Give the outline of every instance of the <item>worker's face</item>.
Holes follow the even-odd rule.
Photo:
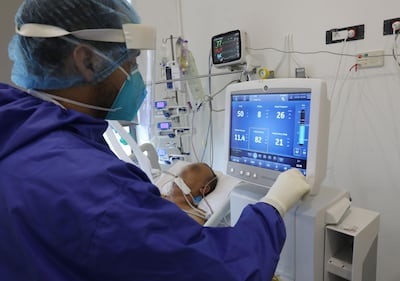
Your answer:
[[[208,192],[207,190],[203,190],[209,181],[213,177],[213,173],[207,165],[203,163],[195,163],[189,165],[184,168],[180,175],[188,187],[190,187],[192,195],[195,196],[203,195],[204,192]]]
[[[128,78],[126,74],[131,72],[131,71],[136,65],[136,57],[128,60],[120,66],[127,72],[125,73],[119,68],[118,68],[108,77],[102,81],[95,85],[97,94],[96,99],[97,105],[103,107],[107,108],[111,108],[116,98],[119,93],[122,86],[126,80]],[[102,116],[96,116],[100,118],[105,118],[107,112],[98,111],[98,114]]]

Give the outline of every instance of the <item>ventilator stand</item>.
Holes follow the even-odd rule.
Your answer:
[[[376,279],[377,243],[379,224],[379,214],[371,211],[350,206],[350,194],[344,190],[326,187],[322,187],[316,196],[309,196],[302,202],[287,212],[284,218],[287,235],[285,244],[276,270],[276,274],[280,281],[342,281],[346,280],[357,281],[371,281]],[[268,188],[248,183],[241,183],[232,190],[230,201],[231,225],[235,224],[239,218],[243,209],[249,204],[255,203],[267,193]]]
[[[344,280],[359,281],[376,281],[377,250],[379,223],[379,214],[368,210],[352,207],[347,215],[341,223],[326,227],[325,246],[325,273],[324,280],[329,281],[340,281]]]

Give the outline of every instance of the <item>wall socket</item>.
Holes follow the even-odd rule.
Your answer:
[[[364,39],[365,27],[363,24],[362,25],[358,25],[340,28],[336,28],[326,31],[326,44],[332,44],[342,42],[346,40],[347,41],[361,40]],[[354,35],[351,39],[347,36],[349,31],[353,31]]]
[[[382,50],[377,50],[375,51],[370,51],[357,54],[356,60],[356,64],[357,64],[359,68],[366,68],[379,67],[383,67],[384,65],[384,51]]]
[[[390,19],[384,20],[383,27],[383,35],[392,35],[393,33],[393,31],[392,24],[397,21],[400,21],[400,18],[392,18],[394,19]]]

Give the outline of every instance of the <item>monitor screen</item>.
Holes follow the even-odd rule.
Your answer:
[[[212,38],[212,56],[213,64],[217,67],[221,67],[236,64],[240,64],[244,62],[243,53],[244,51],[242,34],[239,29],[234,31],[232,31],[214,36]]]
[[[280,171],[284,171],[294,167],[300,170],[306,175],[307,152],[310,103],[311,95],[309,90],[296,92],[296,91],[285,93],[251,94],[251,92],[244,94],[235,94],[231,96],[231,127],[229,159],[230,161],[263,168]]]
[[[312,185],[316,182],[320,183],[326,172],[326,165],[329,119],[329,103],[326,97],[326,85],[322,80],[314,79],[290,78],[286,79],[276,79],[251,81],[230,85],[227,89],[225,122],[226,173],[250,182],[266,186],[271,186],[281,172],[294,168],[299,169],[309,180]]]

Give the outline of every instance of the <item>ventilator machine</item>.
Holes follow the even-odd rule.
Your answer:
[[[242,181],[230,192],[230,219],[231,225],[235,224],[245,206],[256,202],[267,193],[269,188],[281,172],[293,168],[299,169],[306,177],[311,186],[311,193],[283,217],[287,230],[287,238],[276,273],[278,279],[284,281],[301,281],[376,280],[377,243],[379,224],[379,213],[351,206],[350,194],[342,189],[324,186],[323,181],[326,171],[329,124],[329,103],[326,96],[326,85],[322,80],[294,78],[291,79],[270,79],[245,82],[229,86],[226,93],[225,132],[225,152],[226,174]]]

